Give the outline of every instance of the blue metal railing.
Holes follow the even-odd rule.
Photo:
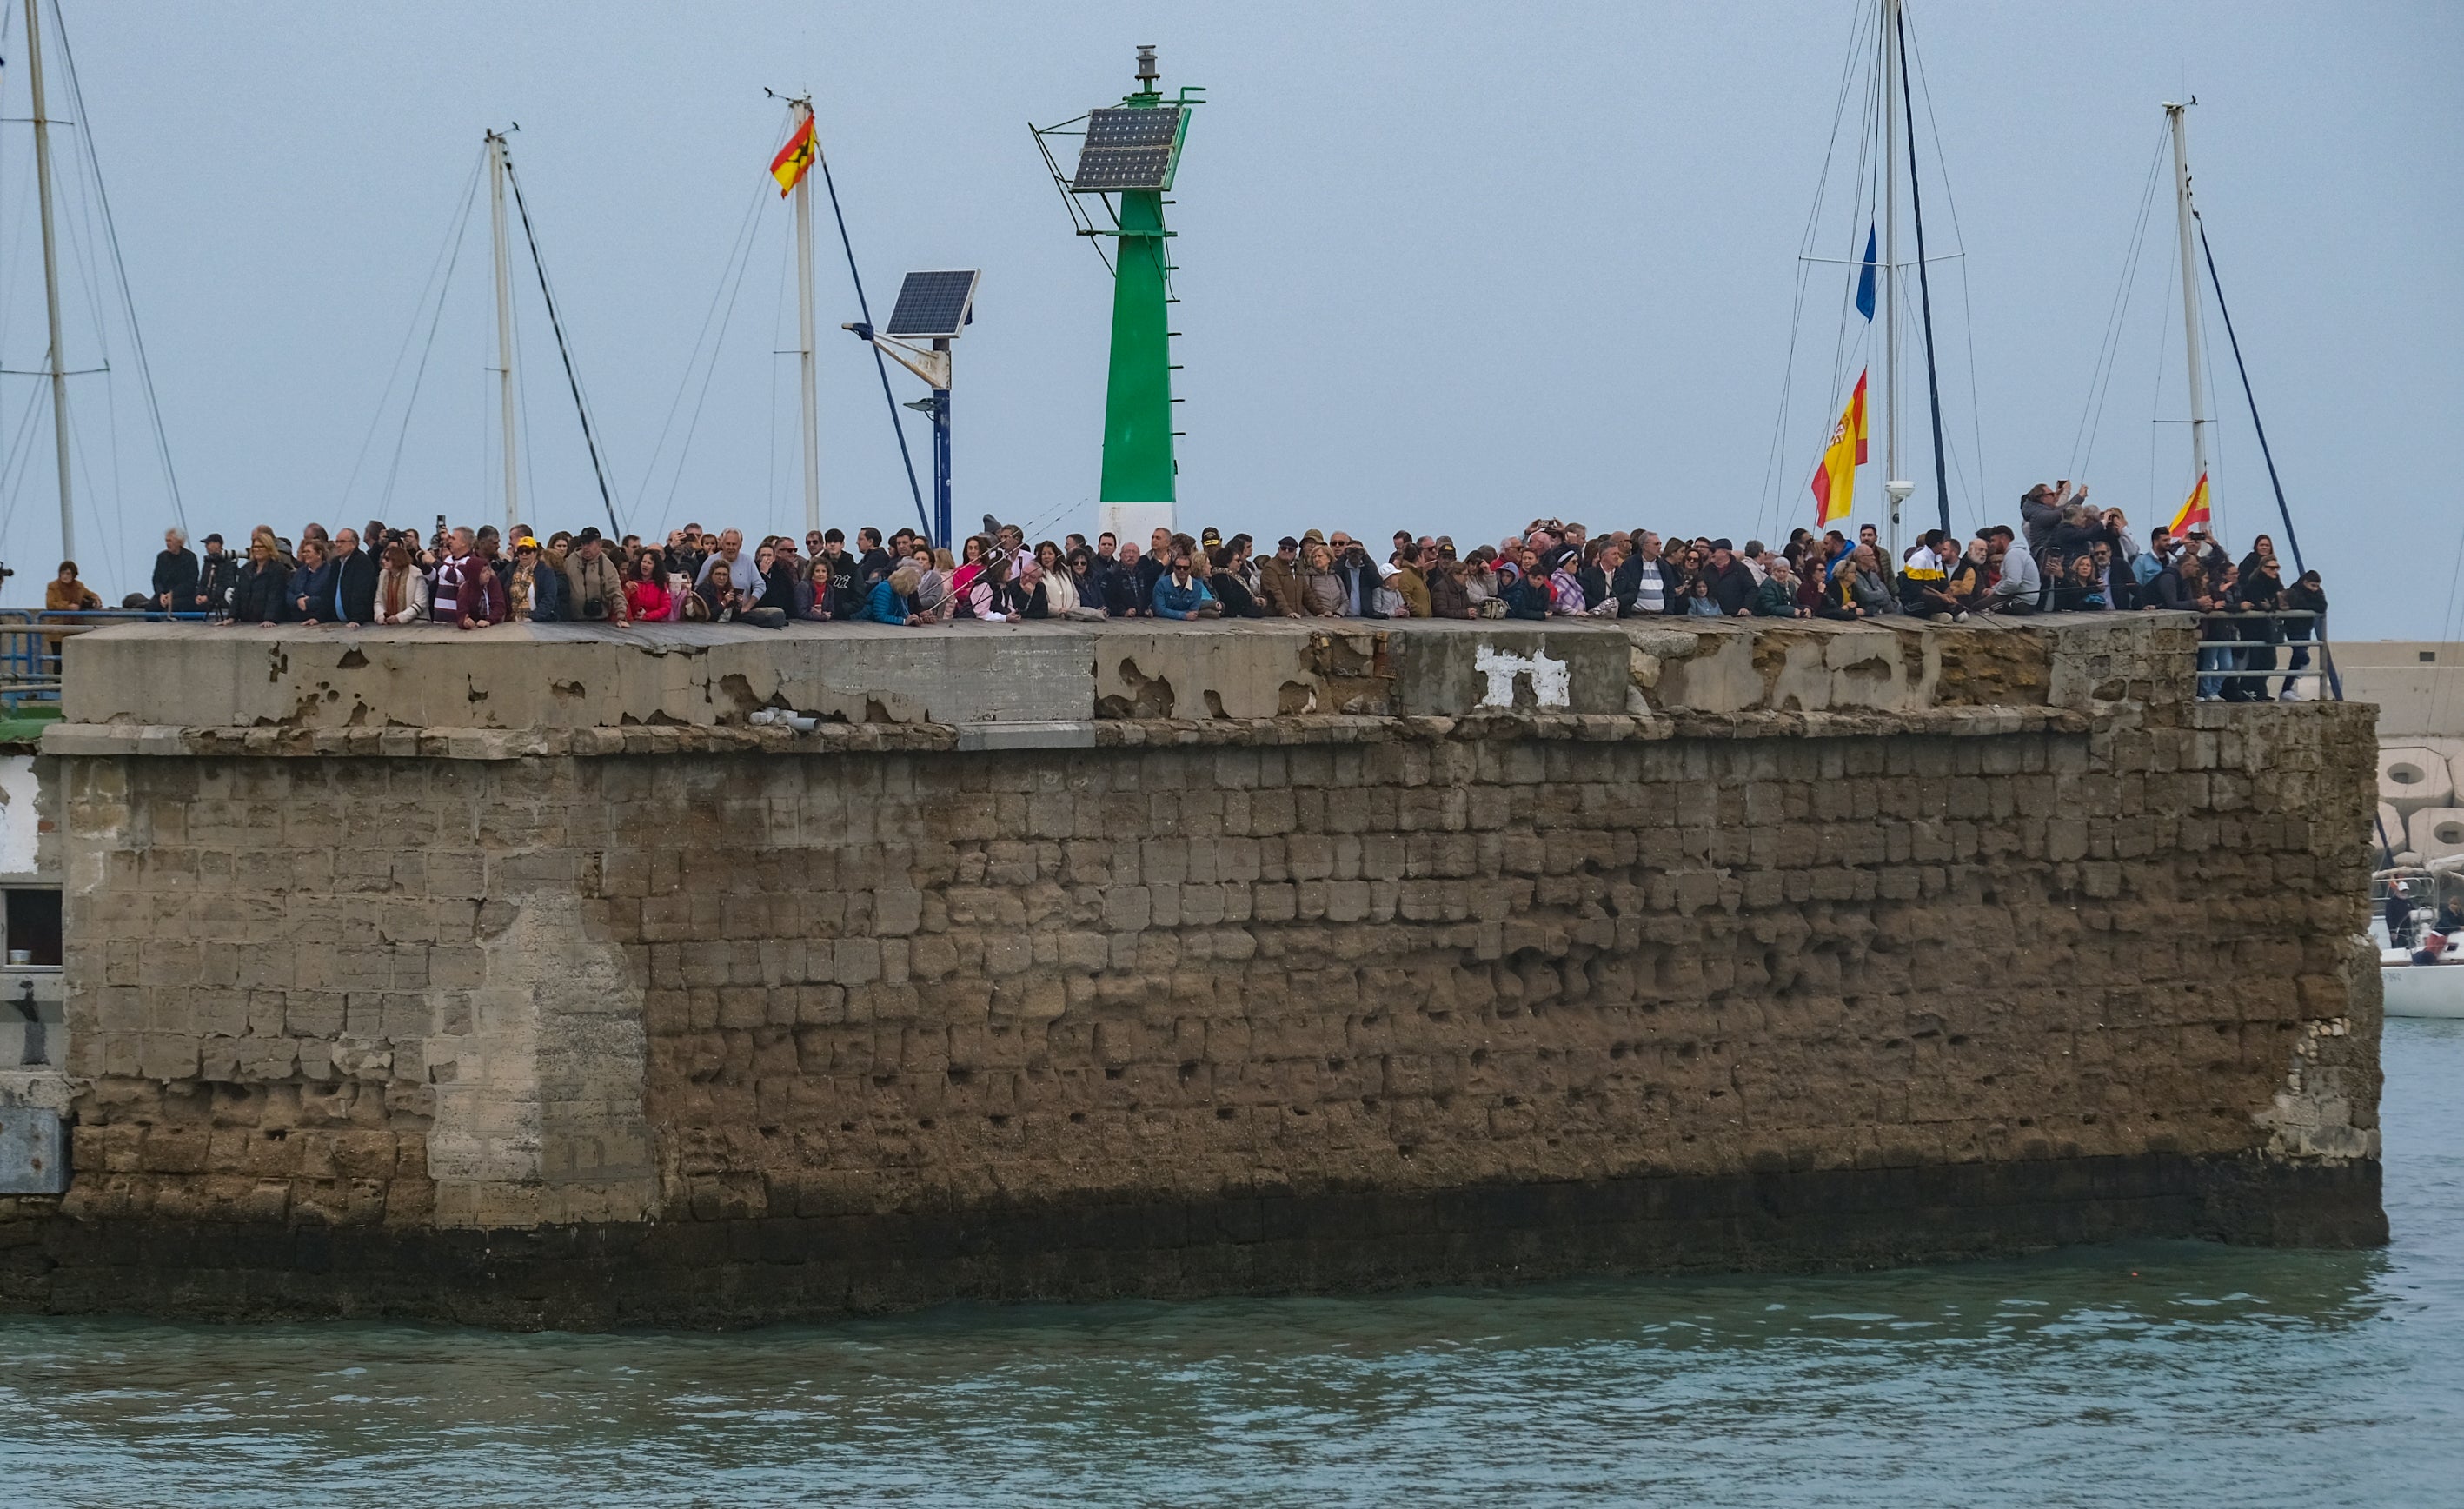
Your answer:
[[[136,610],[71,610],[0,609],[0,707],[11,713],[26,704],[57,704],[61,695],[61,643],[69,636],[119,623],[152,621],[209,621],[207,613],[171,613]]]

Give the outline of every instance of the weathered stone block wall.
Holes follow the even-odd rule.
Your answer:
[[[1238,638],[1100,634],[1080,686],[1069,748],[987,748],[979,729],[915,721],[611,725],[622,701],[584,697],[566,726],[491,729],[344,724],[143,725],[93,699],[93,721],[55,731],[66,828],[76,1178],[65,1198],[0,1200],[0,1305],[418,1314],[511,1323],[736,1322],[975,1297],[1174,1294],[1616,1270],[1877,1264],[2144,1233],[2340,1244],[2384,1239],[2376,1195],[2377,977],[2362,930],[2373,756],[2367,708],[2187,703],[2189,639],[2180,624],[2116,615],[2025,632],[1604,630],[1264,635],[1232,703],[1320,676],[1285,716],[1216,716],[1206,666]],[[1397,709],[1464,703],[1503,658],[1508,711],[1423,716]],[[371,657],[389,677],[453,645],[405,641]]]
[[[279,1306],[304,1291],[273,1283],[302,1230],[372,1235],[627,1222],[781,1232],[836,1222],[835,1263],[872,1277],[724,1296],[672,1266],[611,1298],[434,1293],[425,1309],[487,1316],[745,1318],[972,1292],[1153,1290],[1554,1269],[1549,1223],[1503,1247],[1472,1230],[1358,1231],[1358,1210],[1331,1218],[1360,1259],[1294,1254],[1209,1229],[1156,1254],[1104,1235],[1110,1223],[1348,1196],[1386,1206],[1470,1191],[1709,1187],[1746,1176],[1888,1180],[2035,1165],[2052,1184],[2004,1189],[2010,1244],[1975,1231],[1802,1229],[1758,1244],[1698,1232],[1700,1263],[1861,1261],[2036,1243],[2060,1180],[2094,1181],[2188,1229],[2258,1239],[2303,1224],[2272,1199],[2236,1216],[2217,1197],[2268,1159],[2375,1170],[2375,973],[2354,965],[2368,720],[2318,706],[2209,710],[2167,729],[1937,729],[1888,738],[1682,737],[1633,722],[1227,727],[1239,742],[1069,752],[736,752],[456,760],[127,757],[71,761],[77,1182],[61,1209],[79,1234],[202,1227],[275,1244],[187,1285],[209,1307]],[[883,1234],[923,1215],[992,1231],[1034,1219],[1049,1237],[1011,1266],[942,1265]],[[80,1261],[74,1233],[42,1273],[44,1302],[107,1301],[135,1276]],[[2366,1239],[2375,1199],[2323,1204],[2312,1234]],[[1106,1254],[1070,1280],[1052,1254]],[[2088,1232],[2143,1225],[2106,1210]]]

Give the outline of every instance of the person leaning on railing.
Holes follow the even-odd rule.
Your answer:
[[[290,574],[286,588],[284,617],[290,621],[306,623],[315,621],[314,602],[316,580],[325,563],[326,544],[322,540],[311,537],[302,540],[298,547],[296,566]]]
[[[2282,588],[2273,554],[2255,556],[2239,578],[2233,593],[2233,606],[2247,612],[2265,615],[2234,625],[2234,637],[2246,642],[2233,652],[2234,668],[2249,674],[2230,677],[2222,693],[2225,700],[2253,701],[2267,699],[2267,674],[2276,670],[2275,643],[2280,633],[2280,622],[2272,615],[2281,607]]]
[[[2283,591],[2282,607],[2297,613],[2308,613],[2315,617],[2293,616],[2284,620],[2285,634],[2293,646],[2287,671],[2299,674],[2310,665],[2309,641],[2315,636],[2324,645],[2323,618],[2327,606],[2318,570],[2308,570]],[[2278,699],[2297,700],[2296,676],[2285,676]]]
[[[383,566],[379,573],[373,606],[377,623],[387,625],[406,625],[429,621],[429,594],[428,580],[418,569],[407,547],[398,541],[385,546]]]
[[[96,611],[103,609],[102,600],[79,579],[78,568],[75,561],[62,561],[55,579],[46,585],[45,607],[47,611]]]
[[[2284,588],[2264,535],[2239,571],[2207,529],[2152,530],[2148,552],[2136,551],[2120,517],[2048,487],[2031,501],[2048,546],[2041,561],[2016,544],[2012,526],[1989,523],[1967,547],[1929,530],[1898,573],[1868,524],[1854,546],[1837,531],[1795,530],[1776,557],[1750,544],[1744,559],[1723,539],[1631,529],[1592,537],[1581,524],[1546,520],[1457,560],[1450,540],[1400,529],[1384,575],[1350,533],[1311,528],[1281,539],[1272,557],[1253,559],[1247,534],[1162,535],[1145,554],[1108,534],[1036,546],[1030,571],[1019,525],[988,522],[957,564],[912,530],[855,532],[863,553],[847,552],[840,531],[813,531],[809,558],[787,537],[679,530],[666,549],[613,546],[593,531],[539,537],[517,525],[500,560],[494,528],[427,531],[370,523],[365,534],[302,525],[297,560],[267,525],[254,528],[244,566],[224,555],[211,535],[201,566],[175,528],[156,563],[158,593],[130,595],[129,610],[308,626],[420,621],[401,577],[378,603],[386,551],[399,544],[423,587],[429,621],[475,628],[503,620],[730,621],[774,628],[785,620],[991,624],[1022,617],[1240,616],[1350,617],[1749,616],[1755,611],[1852,619],[1909,610],[1955,622],[1969,612],[2161,608],[2200,613],[2202,695],[2255,700],[2277,673],[2272,645],[2296,641],[2292,671],[2306,673],[2325,601],[2315,575]],[[723,562],[731,573],[724,603],[677,587]],[[894,561],[918,572],[909,593],[875,594]],[[67,579],[47,595],[48,612],[93,601]],[[1792,573],[1766,591],[1775,562]]]

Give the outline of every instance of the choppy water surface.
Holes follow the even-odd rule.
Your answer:
[[[2387,1188],[2396,1245],[2380,1254],[2262,1253],[2177,1243],[1852,1277],[1578,1283],[1515,1291],[1359,1298],[941,1311],[907,1320],[721,1336],[536,1337],[377,1325],[209,1326],[0,1319],[0,1498],[12,1504],[654,1502],[1346,1502],[1627,1498],[1673,1504],[2459,1503],[2464,1492],[2464,1024],[2393,1022],[2387,1027]]]

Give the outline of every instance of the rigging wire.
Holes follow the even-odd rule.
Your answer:
[[[2157,329],[2156,368],[2149,428],[2149,460],[2148,492],[2151,507],[2169,520],[2171,516],[2161,512],[2163,493],[2158,488],[2158,439],[2161,433],[2161,413],[2166,364],[2165,358],[2169,348],[2170,334],[2167,322],[2159,321]],[[2167,302],[2168,307],[2179,284],[2178,271],[2173,258],[2167,258]]]
[[[1104,254],[1102,243],[1104,238],[1071,188],[1068,176],[1064,174],[1045,139],[1048,135],[1085,135],[1066,128],[1090,118],[1090,111],[1060,122],[1051,127],[1037,127],[1030,122],[1028,127],[1077,234],[1086,239],[1106,269],[1108,276],[1115,274],[1113,259]],[[1097,193],[1096,198],[1118,228],[1118,217],[1107,196]]]
[[[1912,215],[1917,242],[1917,255],[1932,434],[1936,463],[1939,515],[1945,535],[1949,533],[1948,472],[1944,434],[1922,211],[1920,177],[1916,170],[1914,92],[1909,83],[1904,9],[1895,18],[1899,42],[1903,102],[1910,146],[1909,175]]]
[[[2451,566],[2451,578],[2448,598],[2440,619],[2442,643],[2453,643],[2464,629],[2457,621],[2458,586],[2464,582],[2464,536],[2459,536],[2456,555]],[[2445,726],[2437,720],[2443,717],[2448,697],[2449,677],[2437,677],[2431,700],[2430,727]]]
[[[86,497],[99,498],[102,492],[95,484],[95,468],[85,449],[83,429],[77,421],[73,410],[70,424],[71,446],[74,469],[82,481]],[[117,536],[124,523],[115,496],[112,530],[102,532],[101,546],[104,566],[115,579],[123,579]]]
[[[1855,39],[1862,24],[1863,7],[1851,19],[1849,45],[1845,48],[1831,133],[1801,240],[1793,299],[1790,341],[1784,367],[1778,414],[1767,460],[1762,507],[1758,511],[1757,528],[1781,512],[1779,466],[1787,436],[1792,407],[1794,362],[1800,341],[1804,304],[1813,266],[1807,255],[1817,246],[1819,221],[1859,53]]]
[[[28,174],[15,190],[14,202],[0,191],[0,213],[5,213],[11,238],[5,250],[0,250],[0,351],[6,351],[11,328],[10,314],[16,307],[17,269],[28,266],[39,266],[39,255],[29,255],[28,243],[37,218],[33,207],[32,175]],[[0,153],[0,184],[6,184],[5,170],[9,161],[8,154]],[[0,26],[0,52],[10,45],[6,26]],[[12,9],[0,6],[9,22],[16,18]]]
[[[2121,352],[2129,304],[2139,269],[2144,264],[2146,236],[2152,222],[2152,211],[2167,144],[2167,130],[2160,128],[2141,198],[2139,213],[2129,238],[2123,271],[2097,356],[2066,475],[2075,477],[2086,477],[2096,436]]]
[[[1879,53],[1860,45],[1852,34],[1851,58],[1870,60],[1859,96],[1861,112],[1852,203],[1862,209],[1871,233],[1879,231],[1881,185],[1878,168],[1885,124],[1881,109],[1881,72]],[[1817,421],[1830,421],[1833,404],[1847,394],[1846,366],[1860,363],[1870,370],[1875,324],[1858,312],[1852,296],[1843,297],[1837,310],[1832,368]],[[1849,289],[1861,275],[1862,244],[1854,236],[1854,216],[1845,228],[1847,261],[1856,265],[1855,273],[1843,273]],[[1859,33],[1870,33],[1879,28],[1880,3],[1859,9]],[[1783,500],[1771,526],[1775,529],[1784,525],[1787,510]],[[1897,314],[1897,287],[1885,288],[1887,305]],[[1894,270],[1878,266],[1878,279],[1895,279]]]
[[[2193,219],[2197,224],[2200,245],[2233,353],[2287,538],[2286,543],[2295,559],[2297,573],[2306,572],[2289,507],[2257,409],[2253,389],[2219,278],[2202,217],[2193,209]],[[2335,673],[2321,634],[2322,667],[2327,671],[2338,700],[2343,700],[2341,677]]]
[[[492,463],[493,451],[499,426],[493,414],[485,379],[471,389],[477,403],[478,434],[481,444],[473,449],[479,468],[473,496],[483,500],[490,497],[501,467]],[[479,313],[483,305],[473,303],[473,312],[479,316],[471,328],[472,335],[475,337],[478,355],[477,369],[484,373],[490,369],[493,349],[486,316]]]
[[[75,170],[78,165],[73,154],[60,175],[57,204],[66,249],[78,274],[77,297],[98,352],[96,366],[107,371],[111,364],[107,324],[99,297],[104,281],[95,258],[97,240],[93,228],[95,211],[85,174]],[[71,132],[71,141],[83,136],[82,132]],[[64,321],[73,317],[64,311]],[[55,120],[53,125],[66,124]]]
[[[663,501],[658,529],[664,535],[701,412],[749,258],[765,189],[757,185],[737,233],[677,389],[645,469],[644,480],[636,495],[647,499],[674,420],[693,383],[691,375],[707,341],[710,350],[701,387],[678,448],[674,474]],[[765,172],[762,186],[771,181]]]
[[[155,434],[158,455],[181,526],[187,528],[184,501],[175,470],[154,382],[134,303],[121,248],[91,131],[79,131],[94,183],[111,258],[118,279],[134,356]],[[79,122],[92,120],[82,96],[80,80],[59,6],[54,5],[54,33],[61,53],[72,102]]]
[[[2214,494],[2225,491],[2217,484],[2229,475],[2224,459],[2225,436],[2220,419],[2212,417],[2208,422],[2208,467],[2211,484],[2211,505],[2215,515],[2211,526],[2211,537],[2220,542],[2225,538],[2225,509],[2214,502]],[[2191,297],[2202,299],[2203,315],[2200,324],[2203,366],[2202,373],[2208,385],[2208,411],[2212,416],[2222,415],[2223,410],[2217,386],[2217,363],[2213,355],[2210,322],[2204,317],[2204,300],[2193,277]]]
[[[1876,170],[1883,127],[1880,103],[1880,59],[1876,56],[1862,99],[1859,144],[1854,199],[1865,211],[1870,226],[1877,229],[1881,211],[1881,175]],[[1870,360],[1871,323],[1859,315],[1852,323],[1853,299],[1843,298],[1837,312],[1834,359],[1828,396],[1837,397],[1845,391],[1845,368],[1860,347]],[[1846,228],[1848,257],[1861,257],[1861,247],[1855,237],[1853,220]],[[1889,306],[1897,310],[1897,288],[1887,289]],[[1895,280],[1894,269],[1879,268],[1878,277]]]
[[[0,453],[0,542],[7,541],[19,497],[18,487],[26,469],[26,451],[40,388],[30,388],[28,406],[7,451]],[[13,238],[0,260],[0,351],[5,351],[9,329],[9,312],[14,307],[15,269],[31,260],[24,253],[36,216],[22,203],[9,218]],[[0,53],[13,45],[13,31],[19,18],[17,8],[0,6]],[[32,199],[32,174],[18,192],[21,200]],[[0,154],[0,167],[4,167],[8,159]]]
[[[449,220],[449,229],[436,253],[385,385],[339,502],[347,514],[350,499],[413,343],[418,335],[421,316],[432,292],[440,300],[444,295],[437,277],[448,269],[448,256],[458,248],[475,194],[485,152],[474,156],[472,171],[464,187],[460,207]]]
[[[505,159],[507,180],[513,191],[551,325],[611,529],[611,538],[620,538],[625,533],[614,505],[606,467],[603,459],[589,408],[572,360],[568,343],[518,179],[508,152]]]
[[[1964,337],[1970,389],[1971,436],[1977,474],[1970,497],[1970,518],[1980,528],[1986,523],[1987,506],[1984,491],[1987,481],[1981,422],[1981,390],[1976,370],[1976,347],[1973,334],[1972,286],[1955,192],[1947,172],[1947,157],[1942,142],[1938,114],[1933,107],[1929,79],[1925,67],[1921,39],[1911,36],[1906,52],[1915,66],[1917,82],[1924,92],[1927,128],[1935,148],[1942,198],[1949,222],[1960,273]],[[1955,465],[1959,455],[1954,446],[1951,454]],[[1962,471],[1962,486],[1969,485]]]
[[[14,513],[30,470],[28,463],[32,451],[30,441],[42,395],[40,387],[31,387],[24,409],[6,455],[8,459],[0,464],[0,493],[6,496],[5,506],[0,506],[0,537],[5,537],[13,521]]]
[[[108,381],[102,385],[104,404],[106,455],[112,479],[111,498],[112,531],[106,542],[105,560],[117,578],[119,572],[117,542],[125,534],[125,496],[122,483],[121,452],[119,442],[116,389]]]
[[[389,462],[376,518],[390,518],[391,505],[417,401],[446,306],[446,296],[466,237],[469,218],[474,204],[479,166],[475,163],[460,211],[447,238],[451,254],[446,258],[443,275],[435,283],[435,306],[430,316],[429,326],[406,401],[401,424]],[[415,307],[412,329],[416,329],[417,312]],[[373,436],[376,421],[372,419],[371,433]],[[484,163],[484,149],[478,160]]]
[[[530,508],[536,517],[549,517],[542,509],[543,499],[536,480],[535,449],[525,441],[532,429],[528,416],[528,384],[531,379],[531,366],[523,359],[524,340],[517,306],[511,326],[513,351],[510,357],[516,375],[514,385],[517,413],[517,429],[510,440],[518,448],[524,493],[533,499]],[[508,518],[508,525],[528,522],[517,518]],[[505,511],[512,516],[517,511],[509,505]]]
[[[871,346],[887,405],[923,532],[928,540],[934,535],[934,521],[922,499],[906,433],[887,372],[887,362],[878,344]],[[860,317],[869,327],[872,322],[826,156],[816,146],[815,157],[824,176],[859,305]],[[940,546],[947,548],[951,543],[943,540]]]
[[[774,343],[767,367],[769,388],[765,411],[768,428],[765,445],[766,477],[763,497],[768,519],[774,521],[786,511],[784,482],[781,476],[781,439],[780,375],[781,348],[776,343],[783,342],[793,267],[793,237],[781,237],[775,289],[771,339]]]

